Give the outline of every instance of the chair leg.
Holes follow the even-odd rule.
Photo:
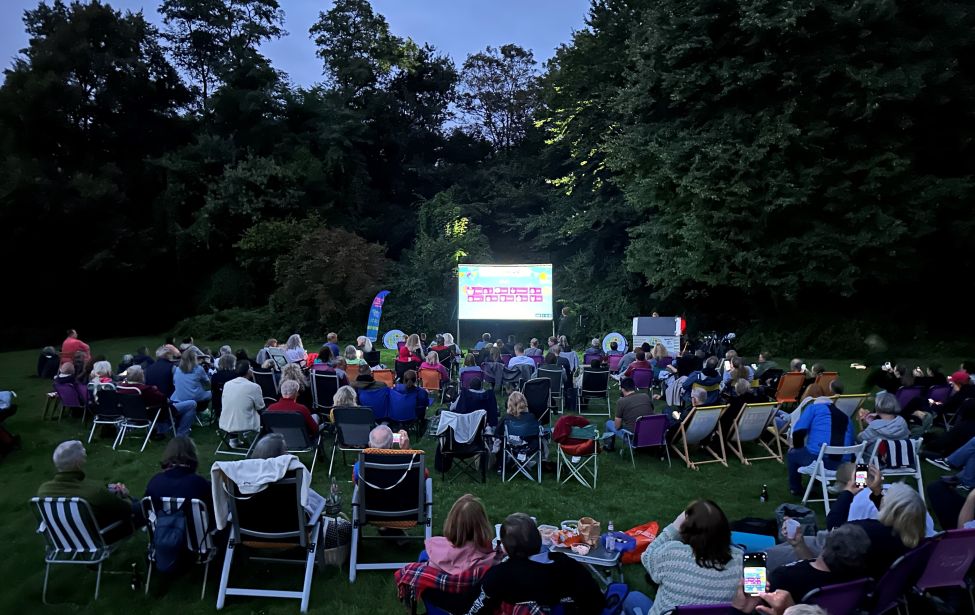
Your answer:
[[[99,596],[100,586],[100,582],[102,571],[103,563],[99,563],[98,565],[96,577],[96,583],[94,599],[97,601]]]
[[[816,480],[816,474],[815,472],[811,475],[810,475],[808,484],[802,500],[802,505],[807,505],[814,483]]]
[[[825,469],[823,469],[823,473],[819,478],[823,495],[824,506],[825,510],[825,514],[828,516],[830,509],[829,500],[829,496],[827,488],[827,484],[828,480],[825,475]]]
[[[315,564],[315,559],[318,548],[317,537],[307,550],[304,579],[302,590],[302,594],[300,610],[301,613],[306,613],[308,609],[308,605],[310,600],[311,582]]]
[[[218,610],[223,608],[225,602],[229,579],[229,574],[234,553],[235,546],[232,541],[228,541],[221,576],[216,606]]]
[[[50,568],[49,562],[45,567],[45,571],[42,592],[42,603],[46,605],[48,604],[46,600],[46,593],[48,585],[48,581]]]
[[[88,442],[90,444],[93,438],[93,435],[95,430],[98,424],[93,421],[93,425],[91,431],[89,435]]]
[[[206,586],[207,586],[208,574],[210,565],[210,561],[207,561],[205,565],[204,570],[203,580],[200,598],[201,602],[205,598]]]
[[[349,579],[350,583],[354,583],[356,579],[357,569],[356,571],[359,536],[359,528],[354,525],[353,527],[350,551],[349,574]]]
[[[153,562],[147,559],[147,574],[145,586],[144,591],[144,595],[148,597],[151,580],[152,570],[153,566]]]

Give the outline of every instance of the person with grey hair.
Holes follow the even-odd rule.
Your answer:
[[[872,444],[878,440],[897,440],[906,439],[911,436],[910,428],[905,420],[900,414],[900,405],[894,395],[885,392],[882,394],[878,394],[875,401],[874,412],[863,417],[867,422],[866,426],[856,437],[857,442],[867,442]]]
[[[255,459],[268,459],[288,454],[286,438],[280,433],[270,433],[260,438],[254,446],[250,454],[250,458]]]
[[[303,418],[307,429],[310,436],[314,436],[319,432],[320,426],[320,415],[313,415],[308,407],[298,402],[297,399],[300,392],[300,385],[297,381],[289,379],[281,381],[280,390],[280,400],[277,402],[267,407],[267,412],[294,413],[300,414]]]
[[[126,372],[125,382],[116,389],[119,394],[133,394],[132,389],[136,389],[144,401],[147,409],[154,409],[162,407],[166,404],[166,399],[156,387],[145,383],[145,375],[143,369],[140,365],[131,365]]]
[[[396,431],[396,438],[394,438],[394,433],[388,425],[382,424],[372,429],[369,434],[369,448],[378,449],[390,449],[397,448],[405,450],[411,448],[411,444],[407,432],[403,430]],[[360,463],[357,461],[353,467],[353,482],[358,483]],[[429,476],[428,471],[425,471],[427,479]]]
[[[862,568],[866,554],[870,546],[870,540],[865,530],[858,525],[846,524],[829,533],[822,551],[815,560],[799,560],[775,569],[769,577],[770,592],[781,589],[789,592],[795,600],[800,600],[812,590],[826,586],[846,582],[863,576]]]
[[[90,384],[105,384],[113,382],[112,375],[112,367],[110,362],[105,360],[97,361],[93,364],[90,376]]]
[[[56,471],[54,478],[42,484],[37,492],[38,497],[77,497],[86,501],[91,508],[99,528],[105,528],[116,522],[122,523],[105,534],[106,542],[112,543],[131,534],[134,528],[145,525],[138,502],[130,499],[128,490],[123,483],[111,483],[108,489],[101,483],[86,478],[84,470],[87,459],[87,453],[82,442],[78,440],[71,440],[60,443],[54,450],[53,461]]]

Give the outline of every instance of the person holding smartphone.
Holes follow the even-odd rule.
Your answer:
[[[822,551],[816,559],[803,559],[779,567],[769,574],[768,591],[784,590],[789,592],[795,601],[799,601],[812,590],[826,586],[849,581],[863,576],[864,559],[870,546],[870,540],[864,529],[854,524],[845,524],[829,533]],[[803,539],[801,530],[797,528],[791,535],[787,532],[783,532],[784,538],[792,545]]]
[[[681,605],[727,603],[732,600],[743,577],[743,550],[731,544],[731,530],[726,516],[717,504],[709,500],[697,500],[689,505],[674,521],[664,529],[641,556],[641,562],[651,578],[659,585],[655,600],[649,608],[648,615],[661,615]]]

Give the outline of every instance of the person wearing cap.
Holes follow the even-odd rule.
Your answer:
[[[84,471],[87,455],[84,445],[78,440],[71,440],[60,443],[54,450],[53,461],[56,471],[54,478],[44,483],[38,488],[37,495],[41,497],[79,497],[89,504],[99,528],[104,529],[117,522],[122,523],[105,534],[106,542],[113,543],[131,534],[135,527],[141,527],[144,523],[138,502],[131,499],[125,485],[121,483],[114,483],[108,486],[86,478]]]
[[[646,393],[638,391],[632,378],[628,377],[623,377],[620,382],[621,396],[617,404],[615,418],[607,421],[605,425],[605,432],[604,449],[609,450],[614,450],[616,434],[622,429],[635,433],[637,419],[643,416],[654,414],[654,408],[652,402]]]
[[[958,412],[964,402],[969,399],[975,398],[975,385],[972,384],[969,373],[963,370],[958,370],[951,375],[948,379],[948,384],[952,387],[952,392],[948,399],[942,404],[936,404],[932,405],[932,409],[937,413],[941,415],[947,414],[952,415]]]

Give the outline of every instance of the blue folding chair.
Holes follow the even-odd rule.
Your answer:
[[[390,392],[390,388],[382,387],[384,388],[366,389],[359,389],[358,396],[360,406],[367,407],[372,410],[376,421],[386,420],[389,416]]]

